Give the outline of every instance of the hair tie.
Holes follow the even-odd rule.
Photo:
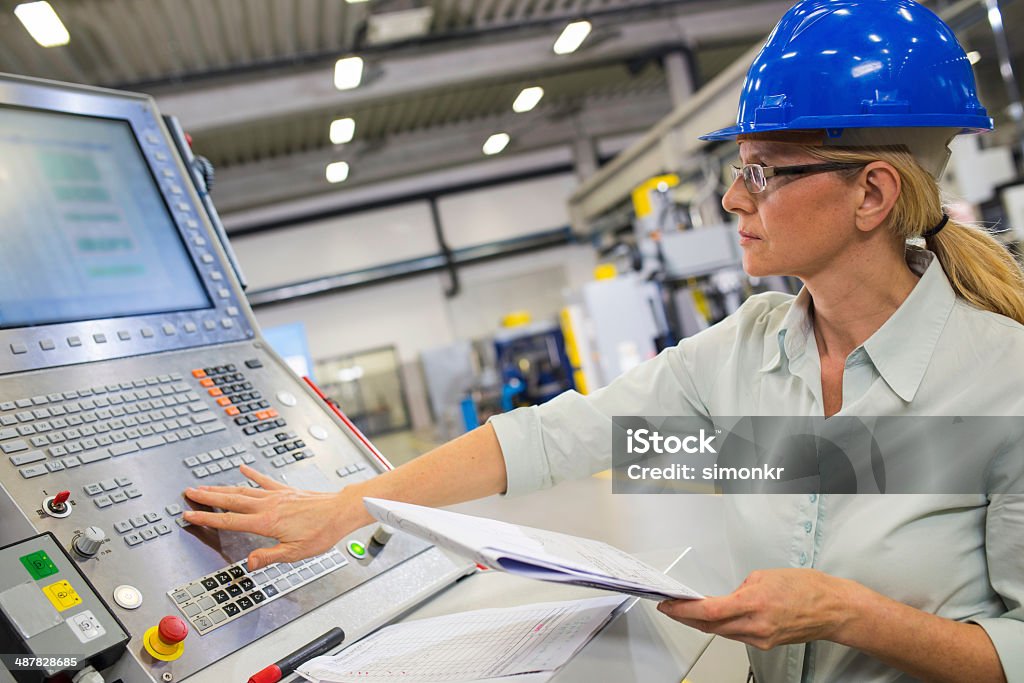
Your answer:
[[[934,228],[922,234],[924,238],[932,237],[936,235],[945,227],[949,220],[949,215],[944,212],[941,220]]]

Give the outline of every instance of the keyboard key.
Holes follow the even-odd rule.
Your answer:
[[[154,512],[144,513],[145,520],[151,523],[155,522],[160,521],[161,518],[159,514]]]
[[[98,508],[104,508],[109,507],[114,503],[109,496],[103,495],[105,496],[100,496],[94,499],[94,502]]]
[[[115,477],[115,481],[118,486],[123,487],[129,486],[132,484],[132,480],[127,477]]]
[[[226,613],[222,610],[218,609],[209,614],[209,617],[214,624],[218,624],[226,620]]]
[[[246,577],[239,582],[240,587],[245,591],[250,591],[256,586],[250,578]]]
[[[226,591],[220,590],[213,593],[212,596],[217,603],[221,604],[229,600],[230,598]]]
[[[16,441],[0,444],[0,450],[2,450],[4,454],[11,454],[29,450],[29,445],[23,440],[18,440]]]
[[[138,451],[139,449],[134,442],[126,442],[111,447],[108,449],[109,455],[115,457]]]
[[[137,498],[142,496],[141,491],[135,487],[129,487],[123,490],[128,498],[132,499]]]
[[[237,597],[242,594],[242,590],[239,586],[232,584],[227,587],[226,589],[228,593],[231,597]]]
[[[254,604],[258,604],[263,602],[267,598],[261,591],[257,590],[257,591],[252,592],[249,596],[252,600]]]
[[[220,585],[224,585],[229,584],[232,580],[231,576],[226,572],[219,572],[216,576],[217,581]]]
[[[240,608],[233,603],[229,604],[225,604],[222,609],[229,617],[234,616],[240,613]]]
[[[139,439],[137,443],[140,449],[144,450],[164,445],[165,442],[162,436],[158,435],[150,436],[145,438]]]
[[[252,600],[248,597],[242,597],[235,603],[244,610],[251,608],[254,604]]]
[[[218,589],[218,583],[214,578],[210,577],[205,577],[201,582],[204,588],[208,591],[212,591]]]
[[[143,540],[141,536],[137,533],[132,532],[128,534],[123,537],[126,544],[130,546],[134,546],[140,544]]]
[[[132,529],[132,525],[130,521],[126,520],[122,520],[114,523],[114,529],[119,533],[123,534],[128,532]]]
[[[98,450],[94,452],[84,453],[78,456],[80,460],[83,464],[87,464],[110,458],[110,454],[106,451]]]
[[[169,534],[172,530],[168,524],[160,522],[162,523],[155,524],[153,528],[157,534],[162,535]]]
[[[264,586],[262,590],[266,597],[271,598],[279,593],[278,589],[272,585]]]
[[[127,495],[122,491],[114,491],[109,496],[111,500],[115,503],[121,503],[127,501]]]
[[[140,533],[145,540],[151,540],[157,537],[157,534],[155,530],[151,528],[143,528]]]
[[[172,593],[172,599],[174,599],[177,604],[181,604],[188,601],[192,597],[187,590],[179,589]]]
[[[20,466],[47,460],[45,454],[41,451],[36,450],[25,453],[10,456],[9,459],[13,465]]]
[[[166,506],[165,505],[165,510],[168,515],[174,516],[178,515],[182,513],[182,508],[180,504],[171,504]]]
[[[21,468],[19,471],[23,478],[28,479],[46,474],[48,470],[46,466],[42,464],[29,465],[31,466]]]

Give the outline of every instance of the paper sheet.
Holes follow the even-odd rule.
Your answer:
[[[598,541],[441,510],[367,497],[364,501],[369,512],[377,519],[467,557],[480,564],[529,578],[590,586],[623,592],[651,599],[700,599],[702,595],[617,548]]]
[[[424,683],[438,683],[480,681],[532,674],[529,680],[540,681],[562,666],[608,621],[612,613],[626,598],[621,595],[573,601],[541,603],[519,607],[480,610],[392,625],[372,634],[336,655],[314,658],[296,671],[314,683],[353,683],[358,681]]]

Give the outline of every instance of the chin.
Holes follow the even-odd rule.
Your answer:
[[[775,268],[773,268],[763,259],[752,256],[749,252],[744,251],[742,262],[742,268],[747,275],[753,277],[764,277],[778,274],[780,272]]]

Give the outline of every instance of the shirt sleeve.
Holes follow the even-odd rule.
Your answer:
[[[986,536],[986,550],[991,584],[1002,599],[1008,611],[1000,617],[973,620],[986,631],[998,654],[1008,683],[1024,683],[1024,494],[999,494],[992,496],[987,515]]]

